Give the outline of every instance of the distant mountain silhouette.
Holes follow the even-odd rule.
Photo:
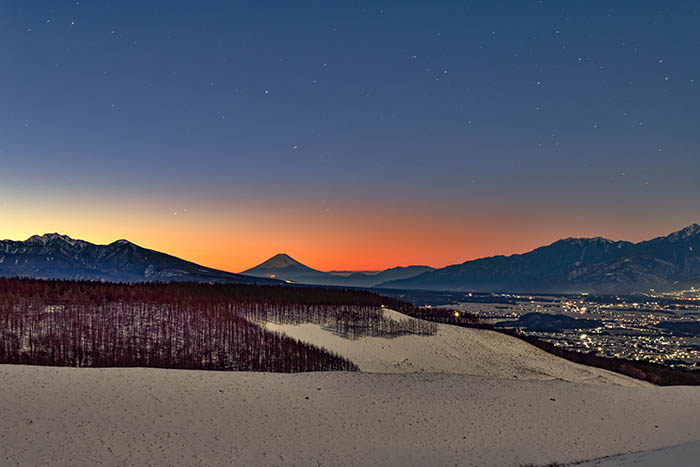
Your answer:
[[[402,279],[412,277],[433,269],[427,266],[419,266],[397,267],[385,270],[377,273],[357,272],[325,272],[313,269],[297,261],[286,254],[282,253],[274,256],[261,264],[243,272],[242,274],[258,277],[272,278],[306,284],[363,287],[371,287],[377,284],[392,280]]]
[[[430,271],[411,278],[381,283],[379,287],[403,289],[497,291],[558,293],[575,292],[608,293],[625,293],[648,292],[651,288],[660,291],[678,290],[700,285],[700,225],[695,224],[667,236],[639,243],[609,240],[602,238],[568,238],[523,254],[489,257]]]
[[[524,329],[531,332],[557,332],[566,329],[591,329],[604,326],[603,322],[598,320],[575,318],[566,315],[546,313],[531,312],[521,316],[516,320],[498,322],[493,326],[498,327],[514,327]]]
[[[310,268],[295,260],[285,253],[280,253],[269,259],[256,268],[272,270],[275,269],[281,269],[311,272],[318,272],[311,268]]]
[[[301,283],[316,284],[323,281],[329,274],[310,268],[295,260],[285,253],[281,253],[252,268],[241,273],[245,275],[257,277],[273,278]]]
[[[167,282],[180,281],[230,283],[279,283],[278,281],[239,275],[201,266],[163,253],[143,248],[126,240],[119,240],[107,245],[97,245],[54,233],[40,236],[36,235],[25,241],[0,241],[0,277],[24,277],[54,279],[87,280],[101,280],[115,282],[137,282],[152,281]]]
[[[370,274],[359,272],[354,273],[348,278],[360,281],[363,280],[372,283],[367,286],[372,286],[389,281],[404,279],[416,276],[425,272],[435,270],[432,267],[420,265],[411,265],[413,266],[400,267],[396,267],[384,270],[376,274]]]

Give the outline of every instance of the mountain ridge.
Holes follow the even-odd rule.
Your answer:
[[[125,239],[121,239],[106,245],[95,244],[56,233],[34,235],[24,241],[0,240],[0,277],[26,277],[48,279],[87,280],[95,280],[115,282],[169,282],[178,281],[232,283],[259,283],[278,284],[279,281],[261,278],[250,277],[210,268],[160,252],[141,247]]]
[[[567,293],[645,293],[651,289],[667,291],[700,285],[700,225],[693,224],[685,228],[667,235],[636,243],[625,241],[614,241],[600,237],[588,238],[566,238],[521,254],[494,256],[472,260],[423,273],[412,278],[386,282],[376,286],[380,288],[530,292]]]
[[[395,267],[374,273],[370,273],[359,271],[347,271],[347,274],[342,274],[336,271],[325,272],[311,268],[299,262],[285,253],[279,253],[260,264],[241,273],[258,277],[276,278],[288,281],[318,285],[346,286],[359,287],[371,287],[379,283],[400,278],[411,277],[432,268],[426,266],[416,265],[404,267]]]
[[[141,247],[125,239],[119,239],[107,245],[98,245],[57,233],[34,235],[24,241],[0,240],[0,277],[27,277],[57,279],[103,280],[117,282],[176,281],[279,284],[283,281],[319,285],[405,289],[493,291],[559,293],[645,293],[650,290],[667,291],[700,286],[700,225],[695,223],[675,232],[640,242],[617,241],[600,237],[584,238],[568,237],[525,253],[485,257],[436,269],[425,266],[396,267],[377,272],[348,271],[344,273],[319,271],[303,264],[285,253],[279,253],[260,264],[239,274],[209,268],[163,253]]]

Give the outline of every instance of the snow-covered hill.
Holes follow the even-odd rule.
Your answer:
[[[432,336],[344,339],[314,325],[284,326],[269,323],[267,327],[331,349],[354,360],[363,371],[289,374],[190,371],[131,368],[111,369],[83,369],[0,365],[0,412],[0,465],[120,466],[124,465],[397,466],[514,466],[577,462],[632,452],[660,449],[700,440],[700,387],[659,387],[556,358],[509,336],[486,331],[443,326]],[[657,462],[642,465],[694,466],[697,443],[668,450],[642,454]],[[630,465],[620,462],[638,457],[601,459],[602,465]],[[386,310],[391,319],[411,319],[390,310]]]
[[[608,383],[635,386],[646,385],[641,382],[609,371],[577,364],[554,356],[520,340],[500,333],[439,324],[437,333],[431,336],[415,335],[406,335],[393,338],[365,337],[355,340],[343,338],[314,324],[309,323],[298,325],[267,323],[267,328],[305,342],[328,349],[352,361],[363,371],[377,373],[406,373],[413,372],[462,374],[511,379],[529,379],[544,380],[557,379],[574,382]],[[385,316],[398,320],[409,320],[414,319],[392,310],[384,309]]]
[[[515,466],[577,461],[628,452],[666,447],[697,439],[700,416],[700,389],[684,387],[666,388],[574,383],[560,380],[518,380],[455,374],[308,373],[300,374],[240,373],[145,369],[82,369],[15,366],[0,366],[0,411],[0,465],[65,466],[181,465],[330,466]],[[669,459],[663,465],[684,466]]]

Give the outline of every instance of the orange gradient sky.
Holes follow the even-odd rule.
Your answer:
[[[614,209],[600,213],[595,222],[570,207],[558,209],[555,202],[547,210],[528,212],[525,207],[511,204],[467,211],[448,206],[439,207],[419,206],[409,209],[380,204],[359,208],[339,203],[331,207],[308,206],[265,202],[265,205],[229,206],[209,202],[185,204],[171,199],[149,199],[137,194],[117,198],[27,194],[0,203],[0,236],[4,239],[23,240],[34,234],[57,232],[95,243],[107,243],[124,238],[145,247],[161,251],[204,265],[238,273],[282,251],[311,267],[323,270],[377,270],[400,265],[423,264],[440,267],[490,255],[520,253],[568,236],[603,236],[636,241],[664,234],[691,223],[682,216],[656,217],[653,226],[646,222],[643,215],[620,217]],[[559,209],[561,217],[552,220],[552,211]]]
[[[507,9],[464,2],[396,2],[392,7],[361,9],[353,2],[320,2],[302,7],[295,2],[178,2],[178,7],[164,8],[156,2],[1,2],[0,40],[3,44],[0,95],[0,238],[23,240],[34,234],[57,232],[96,243],[109,243],[120,238],[208,266],[239,273],[282,251],[315,269],[377,270],[400,265],[423,264],[439,267],[489,255],[521,253],[562,238],[599,236],[636,241],[666,234],[700,221],[700,131],[700,80],[697,49],[700,41],[694,6],[684,1],[662,12],[650,2],[617,2],[614,16],[605,2],[512,2]]]

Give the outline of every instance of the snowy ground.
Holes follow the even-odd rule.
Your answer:
[[[697,439],[700,414],[700,391],[694,388],[631,387],[551,381],[510,380],[454,374],[313,373],[292,375],[261,373],[232,373],[142,369],[81,369],[0,365],[2,419],[0,423],[0,466],[14,466],[228,465],[331,466],[357,465],[436,466],[461,465],[499,466],[572,461],[668,446]]]
[[[700,440],[700,387],[660,388],[555,358],[506,335],[440,325],[437,335],[348,341],[311,325],[282,327],[286,333],[323,345],[355,360],[364,372],[287,374],[210,372],[144,369],[83,369],[0,365],[0,465],[158,466],[177,465],[381,466],[458,465],[501,466],[573,462],[638,451],[663,448]],[[646,465],[695,465],[698,443],[668,450],[600,460],[586,465],[627,465],[635,459],[652,459]]]
[[[603,466],[604,467],[625,467],[629,466],[642,467],[679,466],[696,466],[700,464],[700,442],[695,441],[668,448],[625,455],[605,458],[594,461],[577,464],[583,467]]]
[[[413,372],[466,374],[511,379],[558,379],[577,382],[608,383],[642,387],[645,383],[612,372],[573,363],[547,353],[518,339],[499,333],[439,324],[437,334],[433,336],[410,335],[393,338],[364,337],[356,340],[346,339],[323,329],[318,325],[308,323],[300,325],[283,325],[268,323],[266,328],[325,348],[352,360],[363,372],[382,373],[408,373]],[[394,319],[412,319],[393,310],[385,310],[385,314]]]

